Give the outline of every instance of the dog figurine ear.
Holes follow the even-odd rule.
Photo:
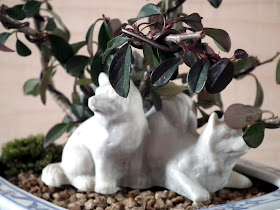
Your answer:
[[[110,82],[109,81],[108,75],[103,72],[102,71],[99,75],[98,79],[99,85],[100,86],[102,86]]]
[[[212,127],[213,128],[218,124],[219,120],[218,116],[216,112],[213,112],[210,116],[208,121],[209,127]]]

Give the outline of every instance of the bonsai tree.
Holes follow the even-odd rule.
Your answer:
[[[20,4],[9,7],[1,4],[0,13],[0,21],[7,31],[0,33],[0,51],[14,52],[13,48],[5,45],[6,40],[11,36],[16,36],[16,52],[21,56],[29,56],[32,52],[19,37],[19,33],[24,34],[26,41],[37,46],[41,55],[42,70],[38,78],[33,78],[25,82],[24,91],[26,95],[40,96],[42,103],[46,104],[46,91],[53,95],[57,103],[65,113],[65,118],[59,123],[53,126],[46,135],[44,145],[48,146],[65,132],[70,132],[79,124],[93,115],[87,105],[88,98],[92,96],[99,84],[97,78],[101,72],[105,72],[109,75],[110,83],[118,94],[123,97],[127,97],[129,89],[129,79],[133,80],[141,93],[144,103],[144,109],[148,110],[153,104],[158,111],[162,108],[161,97],[170,97],[182,92],[191,96],[197,95],[196,106],[202,117],[197,120],[200,127],[207,122],[210,114],[206,110],[215,106],[220,117],[224,115],[225,121],[229,127],[244,130],[244,140],[250,147],[257,148],[263,140],[265,128],[280,128],[280,119],[273,114],[270,118],[262,118],[264,111],[260,109],[263,102],[263,91],[257,77],[253,74],[257,67],[272,61],[278,57],[279,53],[265,61],[261,61],[253,55],[248,55],[244,49],[236,49],[234,53],[223,58],[206,43],[202,41],[206,35],[212,38],[221,51],[229,52],[231,48],[231,42],[229,34],[222,29],[204,27],[202,17],[197,13],[187,14],[183,12],[182,6],[186,0],[175,0],[161,1],[157,4],[148,3],[142,7],[139,13],[124,23],[117,19],[112,19],[104,15],[98,19],[89,27],[84,39],[76,43],[69,43],[70,32],[52,7],[49,0],[26,0]],[[220,94],[232,80],[245,78],[249,76],[254,77],[257,85],[256,99],[254,105],[233,104],[224,111]],[[62,92],[56,88],[53,80],[57,66],[63,67],[70,77],[75,77],[71,99],[67,98]],[[276,73],[276,82],[280,85],[280,62],[278,62]],[[208,0],[213,7],[218,8],[222,2],[221,0]],[[87,47],[88,55],[79,55],[79,49]],[[182,73],[178,70],[183,66],[188,66],[189,71]],[[93,40],[93,33],[98,33],[98,40]],[[100,28],[95,27],[98,22],[102,23]],[[29,26],[33,19],[35,27]]]

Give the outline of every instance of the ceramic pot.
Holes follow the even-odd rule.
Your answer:
[[[244,160],[240,160],[235,167],[235,170],[245,175],[253,177],[264,181],[276,186],[278,189],[270,193],[255,198],[243,200],[238,202],[216,206],[208,209],[213,210],[246,209],[255,210],[259,210],[264,209],[269,210],[276,209],[280,207],[280,170],[269,167],[259,164]],[[12,184],[0,176],[0,209],[29,209],[44,210],[48,209],[59,210],[64,209],[42,199],[36,197],[26,192]]]

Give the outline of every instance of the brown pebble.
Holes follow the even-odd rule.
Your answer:
[[[250,193],[248,193],[245,198],[248,199],[252,198],[254,196]]]
[[[87,200],[84,198],[85,199],[80,199],[75,202],[76,205],[79,206],[84,206],[84,205]]]
[[[164,191],[160,191],[155,193],[155,198],[156,200],[160,198],[165,199],[166,199],[168,195],[168,191],[166,190]]]
[[[124,204],[126,208],[131,208],[137,205],[136,203],[137,202],[132,199],[134,198],[127,198],[123,200],[123,204]]]
[[[86,199],[86,195],[82,193],[76,193],[76,197],[78,200],[81,199]]]
[[[176,197],[177,194],[173,191],[169,191],[167,198],[171,200],[172,199],[175,197]]]
[[[116,199],[110,196],[108,196],[106,201],[108,205],[109,203],[110,205],[114,203],[116,203]]]
[[[70,207],[68,205],[68,209],[71,210],[81,210],[81,207],[80,206],[76,206]]]
[[[42,196],[43,199],[48,200],[50,199],[50,195],[48,193],[44,193]]]
[[[125,199],[123,195],[119,193],[117,193],[115,197],[115,199],[119,202],[121,202]]]
[[[115,210],[124,210],[125,209],[125,205],[123,203],[119,202],[118,203],[114,203],[112,204],[110,209]]]
[[[173,202],[171,200],[167,199],[165,203],[167,208],[169,208],[173,207]]]
[[[166,206],[163,199],[161,198],[157,199],[156,198],[156,203],[154,204],[154,208],[157,209],[165,209],[166,207]]]
[[[96,193],[91,193],[87,194],[87,197],[90,198],[94,198],[98,196],[98,194]]]
[[[173,204],[173,205],[177,205],[176,204],[184,202],[185,198],[181,196],[176,196],[175,198],[171,199],[171,200]]]
[[[33,186],[29,192],[32,193],[40,192],[41,190],[39,186],[34,186],[34,188]]]
[[[153,197],[149,199],[148,199],[146,203],[146,209],[153,209],[154,205],[156,202],[155,198]]]
[[[69,199],[71,203],[73,203],[77,201],[77,199],[76,194],[72,194],[74,195],[71,195]]]
[[[60,197],[59,193],[55,192],[57,193],[53,193],[52,196],[55,200],[59,200],[60,198]]]
[[[105,196],[102,196],[100,195],[96,197],[95,201],[98,203],[106,203],[106,199],[107,200]]]
[[[108,206],[107,205],[106,203],[97,203],[96,207],[100,207],[100,208],[104,209]]]
[[[93,199],[89,199],[89,200],[85,202],[84,207],[86,210],[89,210],[94,208],[95,207],[95,203]]]
[[[105,209],[101,207],[97,207],[96,210],[103,210]]]
[[[132,190],[130,191],[129,191],[128,195],[134,197],[138,196],[140,194],[140,190]]]
[[[70,198],[70,195],[67,190],[65,190],[60,192],[59,193],[60,197],[65,200]]]

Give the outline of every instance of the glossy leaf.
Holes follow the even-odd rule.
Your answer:
[[[55,57],[60,63],[65,64],[68,60],[70,58],[75,55],[72,48],[67,41],[66,41],[62,38],[58,36],[54,35],[48,35],[51,46],[52,52]]]
[[[144,59],[147,61],[151,68],[152,69],[156,68],[159,64],[159,61],[155,55],[153,50],[152,47],[146,44],[145,45],[144,43],[143,48]]]
[[[98,44],[100,48],[103,52],[105,51],[107,47],[107,43],[112,39],[113,39],[113,34],[111,29],[106,22],[103,22],[103,23],[100,28],[100,30],[98,36]]]
[[[47,23],[45,27],[45,30],[50,31],[51,31],[55,30],[56,26],[56,24],[54,20],[54,18],[50,18]]]
[[[198,13],[194,13],[192,14],[187,16],[184,20],[185,23],[195,30],[196,30],[198,31],[203,30],[203,26],[201,22],[201,18],[202,19],[200,15]]]
[[[276,83],[279,84],[280,84],[280,59],[279,59],[277,64],[276,73]]]
[[[23,7],[22,9],[25,11],[26,15],[27,18],[32,17],[38,13],[40,9],[40,7],[42,3],[37,1],[28,1]]]
[[[224,115],[224,120],[226,124],[230,127],[234,129],[239,129],[244,128],[251,124],[253,124],[259,120],[261,119],[263,111],[256,107],[247,105],[239,104],[234,104],[230,106],[229,106],[225,112]]]
[[[53,66],[49,68],[43,76],[41,83],[41,87],[40,92],[41,100],[44,105],[46,104],[46,91],[49,84],[52,76],[53,74],[53,72],[56,66]]]
[[[71,109],[72,113],[76,115],[79,119],[86,119],[92,116],[93,114],[89,109],[87,106],[75,104],[72,104]]]
[[[197,104],[203,108],[207,109],[215,105],[221,108],[220,109],[224,108],[223,107],[223,104],[221,99],[221,95],[220,93],[214,94],[210,94],[205,90],[207,89],[203,89],[198,95],[198,100]]]
[[[121,31],[121,28],[122,24],[120,20],[118,19],[111,19],[109,23],[109,27],[110,27],[112,32],[114,36],[118,36]]]
[[[9,52],[13,52],[15,51],[7,47],[1,43],[0,44],[0,51]]]
[[[5,11],[7,14],[9,16],[14,19],[18,20],[22,20],[26,17],[25,13],[22,9],[23,5],[16,5],[10,8],[5,9]]]
[[[256,123],[247,128],[243,135],[243,138],[245,142],[249,147],[253,148],[257,148],[263,142],[264,136],[265,127],[263,123]]]
[[[208,0],[213,7],[218,8],[222,2],[222,0]]]
[[[92,60],[90,73],[91,75],[91,79],[94,85],[99,86],[98,79],[99,74],[102,72],[108,73],[110,66],[112,62],[114,56],[113,55],[109,55],[104,63],[102,63],[103,54],[102,50],[99,50],[95,55]]]
[[[256,96],[254,104],[255,107],[261,107],[262,103],[263,103],[264,95],[263,89],[261,85],[256,76],[252,75],[255,79],[256,83]]]
[[[79,55],[78,55],[70,58],[66,63],[66,69],[67,73],[71,75],[71,76],[78,77],[82,76],[84,74],[84,70],[86,66],[87,66],[89,62],[89,58],[85,56]]]
[[[0,36],[0,43],[2,43],[4,45],[7,40],[11,34],[12,33],[5,32],[3,33],[1,33]]]
[[[187,66],[192,67],[197,61],[197,57],[193,52],[189,51],[188,51],[186,55],[185,57],[184,55],[183,61]]]
[[[130,82],[130,76],[129,78],[130,69],[132,58],[132,53],[131,48],[129,44],[126,44],[118,51],[114,57],[109,70],[109,80],[111,84],[114,89],[119,95],[123,97],[127,97],[129,92]]]
[[[87,43],[84,41],[80,41],[82,42],[78,42],[73,44],[71,44],[71,46],[75,55],[82,47],[84,47]]]
[[[21,56],[25,56],[23,57],[31,55],[31,52],[29,48],[23,43],[19,40],[17,38],[16,47],[17,53]]]
[[[137,21],[137,20],[148,17],[155,15],[160,15],[162,14],[159,7],[151,3],[149,4],[148,4],[142,7],[136,18],[130,19],[128,21],[129,24],[131,25]]]
[[[51,144],[57,139],[61,136],[62,136],[62,134],[66,132],[70,126],[70,124],[66,123],[59,123],[61,124],[57,124],[50,129],[47,134],[45,138],[44,145],[44,147],[48,147]]]
[[[236,59],[243,59],[248,57],[248,55],[246,51],[242,49],[237,49],[236,51],[235,49],[234,55]]]
[[[154,86],[153,91],[160,96],[164,96],[168,97],[175,96],[180,93],[188,89],[185,86],[177,85],[175,83],[171,82],[170,82],[165,85],[161,87],[155,87]]]
[[[205,84],[207,79],[208,71],[210,63],[209,60],[205,59],[200,59],[193,65],[188,74],[187,79],[187,83],[190,90],[195,93],[199,93],[203,88]]]
[[[92,81],[91,79],[83,78],[78,80],[77,80],[75,84],[78,85],[89,85],[93,82]]]
[[[31,79],[27,80],[24,84],[23,89],[25,95],[31,95],[36,96],[40,94],[40,80],[36,78],[35,79]]]
[[[70,37],[70,33],[66,26],[64,24],[62,20],[61,19],[58,14],[57,14],[52,10],[47,10],[54,18],[58,24],[62,28],[65,35],[64,36],[64,37],[66,41],[69,41]],[[56,30],[58,29],[57,27]]]
[[[254,68],[257,64],[257,59],[254,57],[250,56],[248,57],[238,61],[235,63],[234,64],[234,75],[236,76],[248,71],[250,69]]]
[[[89,28],[86,35],[86,40],[88,52],[92,57],[93,55],[93,34],[95,26],[95,25],[97,21],[95,21]]]
[[[220,49],[226,52],[229,52],[231,47],[231,40],[229,34],[225,31],[221,29],[209,28],[204,28],[203,31],[209,36],[215,40],[215,42]]]
[[[163,62],[162,62],[155,68],[151,74],[151,82],[154,86],[159,87],[164,85],[167,84],[175,72],[177,71],[180,59],[181,58],[175,57],[164,60]]]
[[[129,40],[130,40],[130,38],[119,36],[117,37],[116,37],[111,40],[107,43],[107,46],[103,56],[102,61],[104,63],[108,55],[110,55],[113,50],[119,47],[125,43]]]
[[[206,84],[206,88],[209,93],[213,94],[218,93],[225,89],[226,87],[231,81],[233,77],[234,73],[234,66],[232,62],[227,58],[224,58],[217,62],[209,69],[208,76]]]

